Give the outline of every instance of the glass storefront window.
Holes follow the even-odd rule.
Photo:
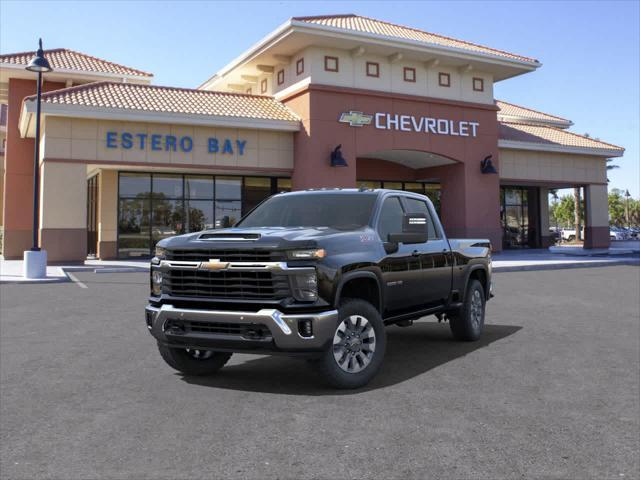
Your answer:
[[[119,199],[118,232],[118,238],[119,256],[124,257],[133,257],[148,256],[150,252],[150,199]]]
[[[278,178],[277,181],[277,185],[276,192],[273,193],[284,192],[290,192],[292,189],[292,183],[290,178]]]
[[[382,182],[370,181],[358,181],[358,186],[359,188],[372,189],[377,189],[382,188]]]
[[[153,174],[153,195],[157,198],[167,198],[171,199],[180,198],[183,196],[183,180],[182,176],[164,175]]]
[[[403,190],[415,193],[424,194],[424,185],[421,183],[409,182],[405,182]]]
[[[152,235],[153,245],[162,239],[183,233],[184,216],[183,207],[183,200],[169,200],[157,198],[155,192],[152,204]]]
[[[242,213],[243,215],[247,213],[261,202],[271,195],[272,187],[271,178],[259,177],[245,177],[244,182],[242,198]]]
[[[401,182],[389,182],[385,181],[384,183],[383,181],[383,188],[388,189],[399,190],[403,190],[403,183]]]
[[[214,188],[213,177],[191,176],[187,176],[185,179],[185,198],[196,199],[213,200],[214,196]]]
[[[194,232],[215,228],[215,222],[213,202],[212,200],[195,200],[187,199],[185,205],[185,233]]]
[[[120,197],[134,197],[138,198],[150,195],[151,191],[151,176],[148,174],[121,174],[119,184],[119,193]]]
[[[241,200],[242,178],[238,177],[215,177],[215,199],[237,200]]]
[[[225,221],[224,217],[228,217],[228,225],[234,225],[241,217],[241,201],[216,200],[215,205],[215,218],[216,228],[223,228]]]

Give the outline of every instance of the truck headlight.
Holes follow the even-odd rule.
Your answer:
[[[315,301],[318,299],[317,276],[315,272],[311,273],[307,273],[294,275],[291,278],[292,293],[295,299],[301,301]]]
[[[303,250],[293,250],[288,252],[289,259],[294,259],[298,260],[303,259],[315,259],[324,258],[326,255],[326,251],[323,249],[307,249]]]
[[[166,254],[166,249],[162,247],[156,246],[155,249],[155,254],[153,258],[151,259],[151,263],[152,265],[156,265],[160,264],[160,261],[165,258]]]
[[[151,286],[152,294],[156,296],[160,296],[162,292],[162,288],[163,276],[162,272],[159,270],[152,270],[151,275]]]

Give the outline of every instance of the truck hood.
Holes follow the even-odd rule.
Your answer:
[[[170,248],[202,249],[200,248],[215,249],[219,248],[228,249],[267,248],[271,249],[310,248],[320,246],[326,241],[339,237],[347,237],[358,236],[369,230],[369,226],[360,229],[347,231],[324,227],[262,227],[260,228],[232,228],[204,231],[167,238],[158,243],[159,247]]]

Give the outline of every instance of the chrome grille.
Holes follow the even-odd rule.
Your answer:
[[[284,260],[284,254],[271,251],[272,250],[229,250],[207,249],[189,250],[185,249],[167,250],[166,257],[167,260],[185,261],[207,261],[211,259],[217,259],[223,262],[260,262],[279,261]]]

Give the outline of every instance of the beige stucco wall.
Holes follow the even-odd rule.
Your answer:
[[[606,158],[593,156],[517,150],[501,148],[500,153],[500,177],[505,179],[514,180],[565,182],[576,184],[599,183],[606,183]]]
[[[42,155],[44,159],[69,159],[90,162],[117,162],[139,164],[163,164],[183,167],[196,166],[289,169],[293,168],[293,133],[249,129],[179,126],[149,123],[122,122],[56,117],[47,117],[44,130]],[[193,148],[191,152],[156,151],[151,149],[149,140],[143,150],[136,147],[130,149],[106,147],[106,134],[111,131],[119,133],[173,135],[177,137],[190,136],[193,140]],[[208,139],[213,137],[223,141],[228,138],[234,143],[234,154],[208,153]],[[235,144],[236,140],[246,140],[243,156],[239,154]]]
[[[84,164],[64,163],[50,163],[44,162],[41,167],[41,187],[40,198],[41,228],[64,229],[86,229],[86,191],[87,187],[86,178],[86,168]]]
[[[369,54],[354,56],[347,50],[318,47],[309,47],[292,56],[290,64],[276,66],[273,75],[274,90],[269,89],[269,94],[279,92],[299,82],[306,80],[313,84],[317,84],[374,90],[389,92],[489,104],[493,104],[493,79],[490,73],[476,71],[462,72],[456,68],[443,65],[428,67],[425,63],[409,59],[402,59],[392,62],[389,57]],[[327,72],[324,67],[325,55],[339,58],[339,72]],[[379,64],[379,78],[366,76],[366,62],[375,62]],[[451,87],[439,87],[438,72],[450,73]],[[408,82],[404,80],[404,67],[416,68],[416,82]],[[475,77],[482,78],[484,82],[484,92],[473,91],[472,79]],[[285,83],[278,86],[276,80],[277,71],[284,68],[285,72]],[[304,74],[296,75],[296,61],[304,57]]]
[[[98,198],[99,196],[98,207],[98,242],[115,242],[117,239],[117,214],[118,208],[117,204],[118,186],[118,172],[115,170],[102,170],[99,175]]]
[[[587,185],[585,188],[585,194],[588,199],[587,203],[588,207],[586,210],[586,222],[589,227],[609,227],[608,204],[608,192],[607,185]]]

